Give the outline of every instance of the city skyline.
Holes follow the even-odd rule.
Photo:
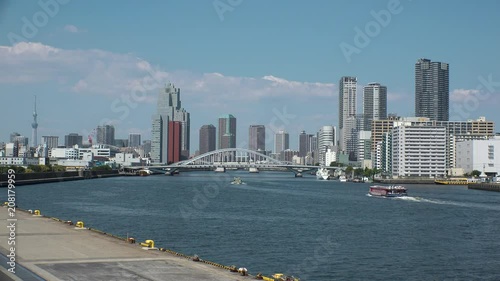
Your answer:
[[[183,92],[183,102],[192,114],[192,128],[217,121],[217,117],[226,111],[238,116],[238,146],[244,146],[248,136],[248,125],[265,124],[271,137],[278,129],[284,129],[291,135],[290,148],[297,149],[299,132],[316,133],[323,125],[338,124],[338,79],[343,76],[358,77],[358,105],[362,87],[376,80],[388,87],[388,113],[394,112],[401,116],[414,116],[414,103],[407,101],[415,99],[414,64],[421,57],[450,64],[450,120],[466,120],[485,116],[496,123],[500,122],[495,110],[500,102],[498,98],[500,75],[496,53],[500,40],[493,36],[497,19],[494,14],[500,4],[495,1],[484,1],[482,5],[445,1],[434,3],[429,1],[401,2],[402,13],[393,15],[389,25],[383,25],[378,35],[370,37],[366,46],[356,45],[356,27],[363,31],[366,25],[374,20],[371,13],[387,9],[384,1],[349,3],[340,12],[337,2],[320,1],[318,5],[303,6],[293,2],[267,3],[256,1],[239,6],[221,21],[210,3],[194,5],[200,9],[194,12],[186,3],[161,3],[157,9],[150,9],[139,4],[126,4],[123,8],[125,17],[117,19],[124,28],[116,29],[115,25],[103,25],[114,4],[98,3],[101,10],[91,22],[79,13],[86,5],[74,2],[60,7],[60,12],[29,38],[22,34],[22,17],[30,18],[40,7],[35,3],[9,3],[0,30],[4,35],[15,33],[34,43],[13,45],[8,36],[0,37],[0,63],[3,70],[0,88],[5,104],[20,105],[20,100],[32,100],[35,87],[37,96],[38,136],[59,136],[60,141],[68,133],[77,133],[85,139],[94,128],[109,121],[116,127],[116,138],[126,139],[130,133],[140,133],[143,139],[151,139],[151,114],[154,110],[157,91],[167,82],[175,83]],[[2,114],[17,117],[1,126],[0,141],[8,141],[10,133],[18,131],[23,136],[31,136],[32,106],[7,106]],[[169,40],[161,38],[126,42],[119,38],[109,41],[104,40],[106,34],[120,34],[127,39],[142,32],[126,21],[132,11],[144,23],[154,27],[150,32],[155,33],[172,21]],[[352,54],[349,63],[339,47],[344,41],[360,50]],[[459,36],[448,34],[444,37],[440,24],[443,20],[461,32]],[[174,9],[179,13],[167,19],[151,16],[159,11]],[[191,129],[191,155],[197,149],[198,129]],[[148,88],[145,94],[131,95],[131,90],[138,86]],[[431,46],[417,38],[426,38],[439,42]],[[258,12],[264,21],[258,23],[250,19]],[[390,46],[399,45],[405,48],[403,52],[395,52]],[[210,42],[209,55],[199,42]],[[277,15],[283,18],[283,23],[270,23]],[[424,11],[429,21],[422,21],[417,15]],[[446,14],[451,3],[455,8],[453,16]],[[293,12],[300,8],[304,12],[298,19]],[[204,25],[202,33],[189,28]],[[459,19],[472,16],[474,20],[465,23]],[[266,147],[272,147],[272,138],[266,138]],[[286,122],[281,121],[282,116],[295,116]],[[62,100],[70,102],[73,106],[63,106]],[[255,42],[267,41],[265,48]],[[310,52],[312,42],[316,49]],[[472,57],[470,49],[477,50]],[[169,44],[174,37],[176,44]],[[316,21],[310,22],[313,14]],[[295,44],[290,42],[311,42]]]

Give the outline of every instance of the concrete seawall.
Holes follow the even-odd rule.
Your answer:
[[[118,171],[82,171],[78,172],[77,171],[73,172],[58,172],[36,173],[19,173],[15,174],[15,186],[27,185],[56,182],[69,181],[99,178],[122,176]],[[7,187],[8,183],[7,174],[0,174],[0,187]]]
[[[435,184],[435,179],[431,178],[417,178],[413,179],[376,179],[373,181],[377,183],[390,184]]]
[[[489,191],[493,191],[500,192],[500,183],[471,183],[473,184],[468,184],[468,189],[484,190]]]
[[[46,280],[56,281],[65,280],[85,281],[90,280],[117,280],[130,281],[134,280],[157,281],[163,280],[196,281],[202,280],[213,281],[223,281],[252,280],[251,276],[242,276],[237,273],[202,262],[195,262],[182,255],[178,256],[163,250],[144,250],[140,245],[127,243],[125,240],[110,236],[98,231],[93,231],[86,229],[76,229],[74,225],[69,225],[51,218],[36,216],[16,209],[15,234],[15,255],[16,263],[21,265],[34,274]],[[12,235],[7,227],[0,227],[0,253],[6,256],[10,253],[12,245],[8,245],[8,237]],[[0,220],[9,225],[7,207],[0,207]],[[0,270],[0,277],[12,276],[11,280],[19,280],[19,278],[5,270]],[[38,280],[35,278],[23,280]]]

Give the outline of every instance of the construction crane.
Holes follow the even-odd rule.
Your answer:
[[[96,132],[96,128],[95,130],[94,128],[88,136],[88,141],[90,145],[91,147],[93,143],[93,137],[94,139]]]

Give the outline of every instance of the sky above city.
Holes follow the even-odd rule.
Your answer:
[[[481,116],[500,124],[500,87],[500,16],[500,1],[361,0],[353,1],[318,0],[314,1],[266,0],[91,1],[50,0],[30,1],[0,0],[0,141],[8,142],[10,133],[17,132],[30,138],[34,95],[38,98],[38,136],[52,135],[59,136],[61,145],[67,133],[77,133],[86,136],[100,124],[110,123],[116,126],[116,138],[127,138],[129,133],[140,133],[148,140],[151,134],[151,115],[155,113],[159,88],[170,82],[181,89],[182,106],[191,114],[191,153],[198,148],[198,129],[205,124],[217,124],[218,116],[230,113],[237,118],[237,146],[247,146],[249,125],[260,124],[267,126],[267,149],[272,149],[272,132],[282,128],[289,132],[291,149],[297,149],[299,132],[315,133],[324,125],[338,126],[338,81],[343,76],[356,76],[358,80],[358,113],[362,112],[362,87],[371,82],[378,82],[388,87],[388,112],[404,116],[414,116],[414,64],[420,57],[450,63],[450,120],[476,119]]]

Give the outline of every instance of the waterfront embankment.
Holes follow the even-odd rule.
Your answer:
[[[435,179],[433,178],[401,178],[397,179],[374,179],[374,182],[378,183],[387,184],[435,184]]]
[[[500,183],[472,183],[468,184],[468,189],[484,190],[489,191],[493,191],[500,192]]]
[[[113,236],[99,231],[80,228],[61,222],[56,219],[40,216],[36,216],[24,211],[16,210],[15,232],[11,232],[7,227],[0,228],[0,253],[6,256],[15,254],[15,264],[22,266],[36,275],[46,280],[56,281],[63,280],[152,280],[206,280],[210,281],[223,280],[250,280],[252,277],[245,276],[202,262],[196,262],[184,255],[175,255],[162,248],[156,249],[144,250],[140,245],[127,243],[127,239]],[[0,219],[5,222],[9,220],[7,208],[0,206]],[[15,245],[8,244],[8,237],[14,233]],[[12,275],[11,280],[17,280],[11,273],[2,272],[0,277]]]
[[[89,179],[110,177],[121,176],[118,171],[114,170],[108,171],[91,171],[76,171],[54,172],[28,173],[17,173],[16,175],[15,182],[16,186],[56,182],[69,181]],[[8,187],[8,174],[0,174],[0,187]]]

